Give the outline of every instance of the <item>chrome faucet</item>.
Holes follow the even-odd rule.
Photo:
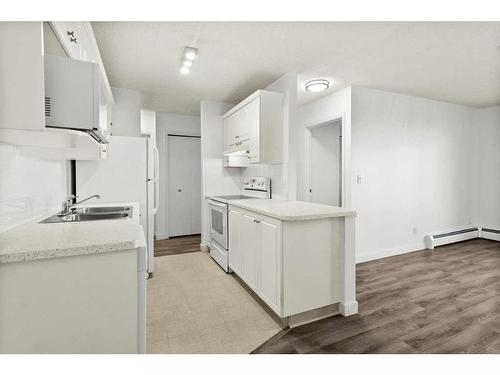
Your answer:
[[[67,198],[62,204],[62,208],[61,212],[56,215],[60,217],[65,216],[71,213],[71,209],[75,206],[82,203],[94,198],[99,199],[101,195],[98,194],[94,195],[74,203],[72,203],[73,199],[78,197],[79,196],[72,195]]]

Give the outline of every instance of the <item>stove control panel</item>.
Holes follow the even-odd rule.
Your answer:
[[[271,182],[270,178],[266,177],[249,177],[251,178],[246,178],[243,182],[243,190],[249,190],[267,192],[270,194],[271,188]]]

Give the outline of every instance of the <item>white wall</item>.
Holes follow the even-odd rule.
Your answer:
[[[45,160],[37,157],[31,156],[28,149],[13,146],[0,143],[0,232],[4,231],[50,210],[55,210],[59,208],[63,200],[69,195],[68,172],[68,162],[64,161]]]
[[[134,136],[138,137],[141,136],[140,114],[141,108],[141,94],[139,91],[112,87],[112,91],[115,102],[111,110],[111,122],[112,120],[111,134],[115,136]]]
[[[356,234],[358,260],[365,260],[407,251],[424,248],[423,238],[427,233],[469,225],[473,221],[474,201],[472,179],[474,144],[473,108],[363,88],[352,88],[352,205],[358,212]],[[361,184],[355,184],[358,174],[361,178]]]
[[[305,104],[298,108],[298,123],[296,132],[297,174],[297,200],[306,200],[306,191],[308,187],[306,182],[305,147],[305,140],[306,128],[312,126],[338,119],[344,117],[344,122],[342,125],[342,133],[344,140],[345,146],[343,150],[343,166],[346,176],[350,176],[350,138],[351,116],[351,88],[348,87],[309,103]],[[350,207],[350,188],[349,190],[350,178],[343,182],[344,196],[344,202],[343,206]]]
[[[285,93],[284,112],[283,163],[275,164],[253,164],[246,168],[223,168],[223,122],[222,115],[236,104],[207,101],[201,101],[202,165],[202,243],[208,245],[209,235],[207,205],[205,200],[206,196],[240,194],[244,177],[257,176],[270,177],[272,181],[273,199],[295,199],[296,175],[295,133],[296,123],[297,77],[296,73],[287,73],[264,89],[266,90]]]
[[[202,244],[209,245],[209,234],[208,211],[206,200],[206,196],[239,194],[241,192],[242,174],[240,168],[223,168],[223,122],[222,115],[235,105],[234,104],[208,101],[201,101],[201,147],[202,171]]]
[[[155,218],[155,231],[158,238],[168,238],[168,217],[167,213],[168,205],[168,184],[167,180],[168,172],[168,150],[167,148],[168,134],[187,135],[193,135],[197,136],[201,135],[200,120],[199,116],[182,115],[173,113],[164,113],[158,112],[156,115],[156,141],[160,156],[160,196],[158,213]]]
[[[477,187],[476,185],[477,199],[477,224],[489,228],[500,230],[500,106],[489,108],[476,110],[474,121],[474,128],[477,134],[476,141],[476,155],[475,164]]]
[[[285,96],[284,100],[283,133],[283,162],[278,164],[252,164],[241,172],[243,177],[262,176],[271,178],[272,186],[272,195],[273,199],[290,200],[296,200],[297,175],[296,171],[297,159],[296,146],[297,138],[296,134],[297,120],[297,75],[294,73],[288,73],[266,87],[265,90],[283,93]]]

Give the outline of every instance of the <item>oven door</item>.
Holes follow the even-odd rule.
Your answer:
[[[209,213],[210,231],[210,235],[211,239],[217,242],[222,247],[227,250],[227,210],[227,204],[209,200]]]

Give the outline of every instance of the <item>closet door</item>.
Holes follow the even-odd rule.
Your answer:
[[[200,138],[195,137],[173,136],[168,136],[168,176],[167,180],[168,188],[168,199],[167,203],[169,236],[171,237],[184,235],[197,234],[201,233],[201,161]]]

